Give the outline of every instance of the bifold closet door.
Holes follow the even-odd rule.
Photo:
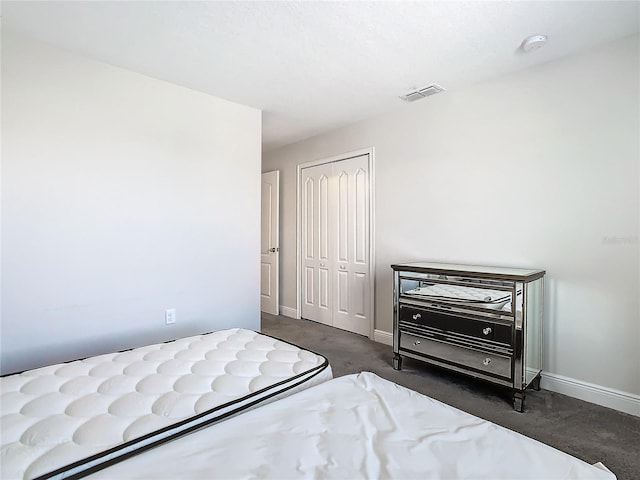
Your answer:
[[[335,184],[334,198],[336,213],[335,220],[332,224],[334,241],[333,284],[334,299],[333,318],[333,326],[368,336],[370,330],[369,297],[370,293],[369,282],[369,201],[368,154],[334,163],[332,174]]]
[[[370,328],[369,298],[370,294],[369,261],[369,189],[368,155],[302,169],[302,317],[368,336]]]
[[[334,209],[331,176],[332,169],[331,164],[325,164],[314,167],[302,169],[302,317],[329,325],[333,325],[331,277],[330,227],[329,223]]]

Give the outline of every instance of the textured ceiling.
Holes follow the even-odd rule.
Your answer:
[[[354,2],[161,2],[157,1],[135,2],[2,2],[2,23],[5,28],[108,63],[263,110],[263,148],[269,150],[394,109],[413,107],[397,98],[412,88],[437,83],[451,90],[557,58],[640,31],[640,3],[635,1],[469,2]],[[543,48],[527,55],[517,49],[524,38],[533,34],[547,34],[550,42]]]

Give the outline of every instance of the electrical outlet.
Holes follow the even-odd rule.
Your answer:
[[[174,324],[176,321],[176,309],[174,308],[170,308],[172,309],[167,309],[165,312],[165,324],[167,325]]]

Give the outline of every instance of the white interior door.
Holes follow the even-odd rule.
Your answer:
[[[369,155],[361,155],[349,159],[303,168],[301,177],[302,239],[302,276],[301,283],[302,317],[368,336],[371,328],[369,256],[370,246]]]
[[[279,171],[262,173],[261,205],[261,311],[277,315],[279,311]]]

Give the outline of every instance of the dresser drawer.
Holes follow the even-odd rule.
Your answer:
[[[401,330],[400,335],[400,349],[430,357],[436,360],[440,360],[480,371],[507,378],[511,378],[511,358],[454,345],[414,335]]]
[[[444,312],[404,305],[400,305],[399,318],[400,322],[410,324],[429,327],[441,330],[444,332],[451,332],[466,335],[480,339],[493,341],[507,345],[512,345],[512,326],[484,320],[464,317]]]

